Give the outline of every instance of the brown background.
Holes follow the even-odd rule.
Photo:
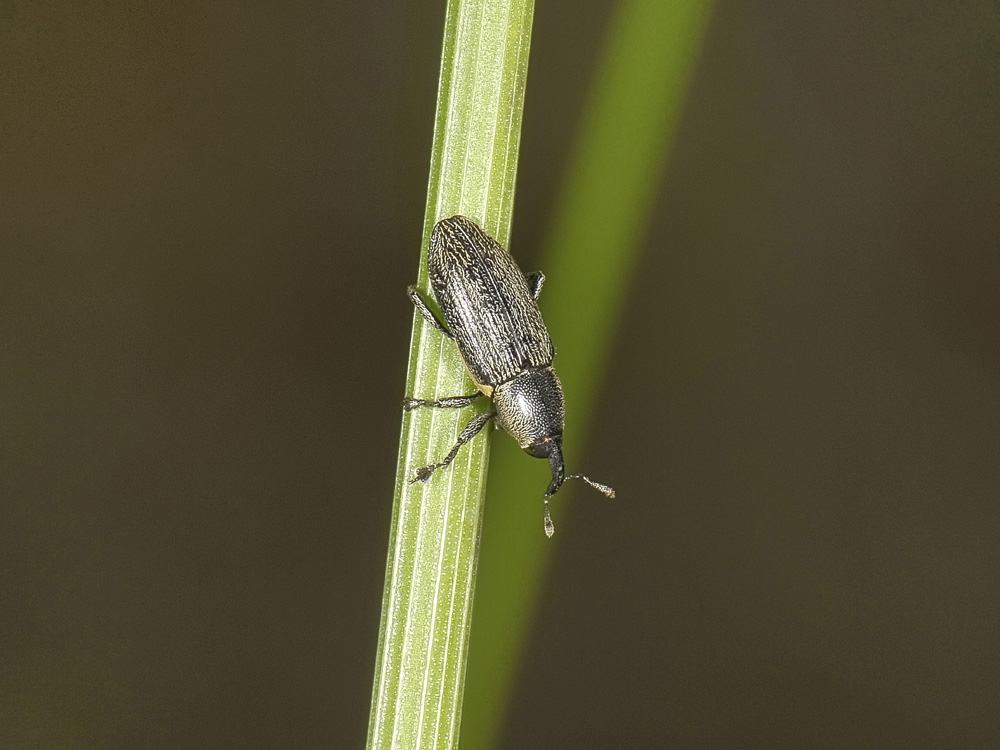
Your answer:
[[[367,724],[411,308],[402,291],[416,271],[444,2],[116,3],[84,1],[0,5],[0,748],[358,748]],[[994,2],[722,2],[716,8],[607,378],[584,466],[630,499],[627,515],[598,502],[574,502],[504,737],[505,748],[984,748],[1000,746],[1000,242],[1000,9]],[[533,267],[609,11],[605,2],[551,1],[537,6],[513,244],[525,267]]]

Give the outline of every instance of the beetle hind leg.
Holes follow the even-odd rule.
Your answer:
[[[496,414],[496,410],[479,414],[470,421],[461,432],[456,443],[442,461],[418,469],[410,484],[417,482],[426,482],[437,469],[446,467],[454,460],[462,446],[471,441]]]
[[[407,289],[407,295],[425,320],[447,337],[454,340],[453,334],[448,330],[444,324],[430,308],[415,285],[410,285]]]

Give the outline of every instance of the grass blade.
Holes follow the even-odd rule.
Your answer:
[[[394,508],[368,739],[368,748],[451,748],[457,745],[489,445],[489,431],[485,431],[461,451],[449,470],[440,471],[426,485],[408,483],[416,469],[440,459],[455,441],[472,410],[419,409],[404,416],[394,498]],[[418,285],[425,293],[428,285],[425,250],[435,221],[459,213],[475,219],[504,246],[508,245],[534,0],[448,0],[427,204],[420,253]],[[453,344],[415,315],[406,393],[425,400],[474,392],[474,388]]]

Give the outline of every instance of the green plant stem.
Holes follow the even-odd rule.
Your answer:
[[[597,71],[540,265],[548,277],[540,304],[558,352],[555,364],[564,385],[567,404],[566,436],[568,471],[580,471],[578,445],[586,428],[645,230],[665,167],[698,51],[712,7],[712,0],[621,0]],[[552,547],[537,531],[538,519],[520,499],[537,497],[546,479],[537,473],[527,480],[523,453],[498,440],[489,491],[488,518],[484,530],[473,640],[462,739],[474,748],[491,748],[498,736]],[[587,501],[607,503],[605,513],[637,517],[644,499],[629,497],[618,478],[594,474],[597,479],[617,486],[619,497],[615,502],[587,496]],[[557,541],[561,536],[567,506],[562,491],[553,505]]]
[[[395,489],[392,525],[368,738],[368,748],[451,748],[457,746],[489,446],[488,429],[460,452],[450,469],[438,471],[427,484],[409,484],[417,468],[438,461],[454,443],[472,410],[419,409],[404,415]],[[509,237],[534,0],[448,0],[427,204],[420,253],[418,288],[427,293],[426,249],[432,227],[439,219],[460,213],[474,219],[506,247]],[[475,390],[453,345],[415,313],[406,394],[425,400],[471,393]]]

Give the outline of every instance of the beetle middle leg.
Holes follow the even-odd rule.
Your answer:
[[[403,401],[403,410],[410,411],[419,407],[452,408],[461,408],[471,404],[484,394],[478,391],[470,396],[462,396],[448,397],[434,401],[421,399],[405,398]]]
[[[469,422],[461,432],[456,443],[442,461],[418,469],[413,479],[409,480],[411,485],[416,482],[426,482],[436,470],[447,466],[454,460],[462,446],[471,441],[496,414],[495,410],[477,415]]]

